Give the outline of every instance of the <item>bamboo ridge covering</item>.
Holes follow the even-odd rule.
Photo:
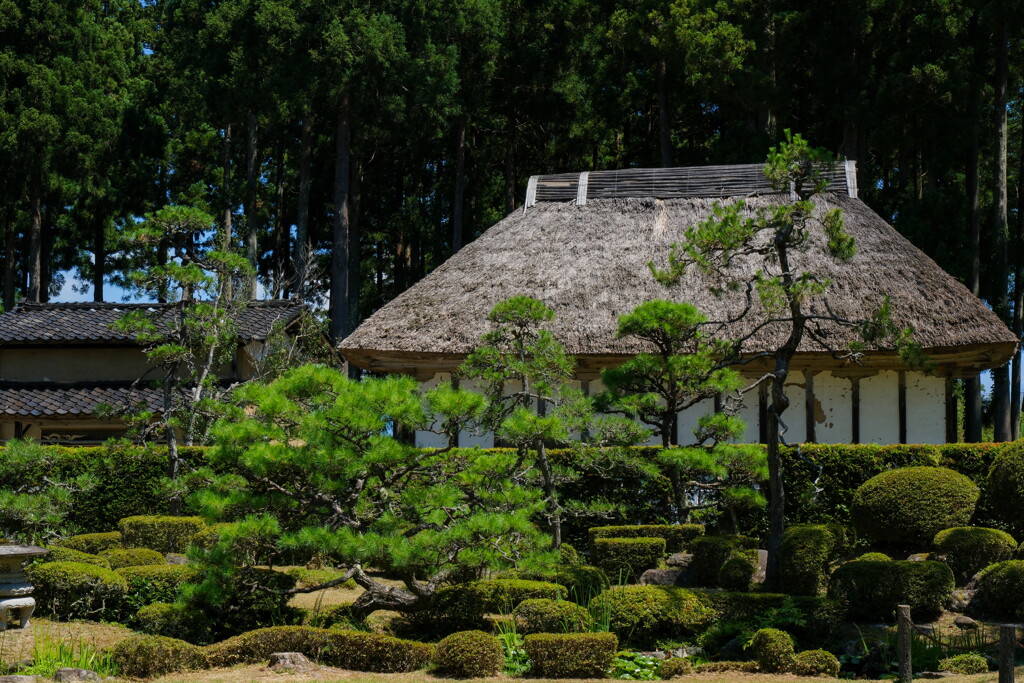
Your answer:
[[[715,204],[733,200],[702,197],[659,199],[648,197],[594,199],[591,194],[582,206],[573,199],[559,202],[540,201],[526,211],[516,210],[400,296],[372,315],[339,345],[346,358],[360,366],[376,370],[411,372],[423,367],[450,368],[475,347],[488,327],[487,314],[495,304],[517,294],[535,297],[551,307],[558,316],[548,327],[584,365],[597,365],[645,350],[635,339],[615,339],[617,318],[643,302],[658,298],[690,302],[714,320],[726,320],[744,309],[743,292],[711,293],[716,284],[694,269],[672,290],[659,285],[650,274],[647,262],[665,266],[671,244],[682,239],[685,230],[710,216]],[[847,231],[856,238],[857,255],[847,263],[838,263],[825,252],[823,234],[813,232],[805,248],[791,256],[796,270],[807,270],[832,281],[828,297],[833,311],[844,318],[862,319],[890,296],[894,322],[902,327],[914,327],[916,339],[947,372],[970,372],[1004,363],[1017,347],[1013,333],[978,299],[859,200],[841,190],[817,198],[819,212],[836,206],[845,212]],[[788,325],[781,323],[761,329],[744,347],[747,352],[775,350],[788,335]],[[757,305],[747,317],[721,333],[729,338],[743,335],[767,317]],[[854,331],[832,324],[818,330],[837,349],[854,339]],[[807,336],[799,350],[806,357],[817,353],[835,368],[841,365]],[[745,197],[748,210],[789,198],[775,194]],[[868,366],[898,362],[882,350],[869,356]],[[753,274],[761,265],[751,259],[736,264],[737,273]]]

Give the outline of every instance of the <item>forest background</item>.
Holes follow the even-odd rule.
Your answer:
[[[144,216],[168,204],[198,207],[216,217],[208,232],[256,266],[253,296],[305,298],[329,307],[331,335],[338,339],[521,203],[529,175],[619,168],[757,162],[788,128],[856,163],[861,198],[1021,332],[1024,307],[1024,6],[1009,0],[638,0],[0,0],[0,225],[4,310],[21,300],[45,301],[71,288],[98,301],[132,294],[129,272],[164,262],[172,246],[165,242],[127,250],[121,237]],[[1020,354],[1011,365],[993,372],[992,402],[996,441],[1020,435]],[[980,382],[966,381],[965,440],[981,439]]]

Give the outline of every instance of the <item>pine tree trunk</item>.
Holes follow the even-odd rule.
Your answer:
[[[7,229],[5,235],[4,260],[3,303],[4,311],[10,311],[15,305],[16,286],[18,267],[18,255],[16,249],[16,231],[12,220],[8,221]]]
[[[42,235],[41,182],[36,176],[31,183],[29,189],[29,249],[28,266],[29,284],[27,298],[28,302],[42,302]]]
[[[307,105],[302,127],[299,178],[299,187],[297,213],[295,251],[295,281],[294,288],[300,300],[305,300],[307,293],[307,289],[309,245],[308,230],[311,183],[312,148],[312,105]]]
[[[360,166],[357,162],[351,176],[350,203],[351,207],[350,216],[350,239],[349,260],[348,307],[350,324],[353,329],[359,321],[359,302],[361,283],[362,240],[360,215],[361,203],[361,171]],[[349,364],[349,372],[351,379],[359,379],[361,372],[357,366]]]
[[[466,136],[466,121],[465,116],[460,116],[457,120],[454,179],[454,192],[452,214],[452,239],[451,250],[453,254],[459,251],[463,243],[463,210],[465,190],[465,158]]]
[[[979,191],[981,92],[981,80],[977,77],[972,84],[972,90],[969,103],[970,135],[970,148],[966,168],[965,180],[968,205],[968,230],[970,242],[971,269],[969,274],[968,287],[974,296],[980,298],[980,212]],[[965,396],[964,441],[974,443],[982,441],[982,406],[980,377],[967,377],[964,382]],[[971,17],[968,29],[968,35],[973,37],[976,48],[974,61],[976,73],[980,75],[983,60],[982,51],[977,41],[978,33],[978,17],[976,11]]]
[[[1008,251],[1007,194],[1007,138],[1008,42],[1008,29],[1004,3],[1000,1],[997,5],[995,91],[995,121],[996,139],[994,164],[995,174],[993,228],[997,260],[996,293],[994,309],[1004,321],[1008,321],[1010,316],[1007,288],[1009,277]],[[1010,414],[1009,367],[1005,365],[993,371],[993,386],[994,440],[999,442],[1011,439]]]
[[[221,242],[220,249],[226,253],[233,251],[233,229],[232,225],[233,211],[233,203],[231,191],[231,172],[232,154],[231,123],[225,124],[222,152],[222,174],[223,212]],[[222,285],[224,294],[223,298],[226,304],[233,299],[233,285],[230,278],[224,278]]]
[[[659,115],[659,131],[661,164],[664,169],[672,166],[672,152],[671,129],[669,111],[667,87],[667,65],[665,57],[661,55],[658,61],[656,74],[657,82],[657,91]]]
[[[1019,342],[1024,334],[1024,286],[1022,282],[1024,278],[1024,126],[1021,126],[1021,151],[1018,156],[1017,197],[1017,217],[1015,230],[1014,261],[1014,287],[1013,330]],[[1019,346],[1013,360],[1013,371],[1011,379],[1011,438],[1015,441],[1020,438],[1021,404],[1021,373],[1022,352]]]
[[[290,261],[290,231],[285,222],[285,183],[284,179],[286,162],[286,157],[283,144],[279,143],[276,156],[275,181],[275,205],[273,229],[273,249],[275,268],[276,272],[273,298],[286,298],[288,289],[288,268]]]
[[[248,116],[247,125],[247,147],[246,156],[247,190],[245,211],[246,219],[246,256],[252,267],[253,271],[248,283],[249,290],[247,294],[250,299],[256,299],[256,276],[258,265],[258,224],[257,197],[257,165],[258,119],[255,111],[251,111]]]
[[[348,290],[349,276],[349,221],[348,204],[350,180],[350,114],[349,97],[347,93],[340,97],[338,105],[336,131],[335,172],[333,194],[333,207],[334,211],[332,237],[330,308],[330,332],[332,340],[336,343],[345,338],[349,331],[349,294]]]

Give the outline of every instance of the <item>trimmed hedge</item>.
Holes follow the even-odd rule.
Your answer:
[[[932,618],[941,613],[955,586],[953,574],[948,565],[933,561],[882,561],[858,560],[843,564],[832,575],[829,596],[847,605],[850,617],[863,620],[892,620],[897,604],[909,604],[915,618]]]
[[[612,633],[597,633],[593,634],[531,634],[524,637],[524,648],[531,663],[530,677],[571,678],[604,678],[618,650],[618,639]]]
[[[593,552],[595,546],[594,541],[599,538],[663,538],[665,542],[665,551],[670,554],[684,551],[692,540],[705,534],[705,525],[695,524],[673,524],[671,525],[627,525],[592,527],[589,531],[590,548]]]
[[[744,592],[750,589],[755,574],[757,570],[758,556],[757,552],[753,550],[747,550],[735,554],[724,563],[719,574],[719,586],[728,591],[739,591]]]
[[[593,624],[593,618],[587,609],[573,602],[544,599],[528,599],[520,603],[512,613],[518,630],[523,633],[558,632],[588,632]]]
[[[973,652],[959,654],[939,661],[938,666],[939,671],[948,672],[964,675],[973,675],[989,672],[989,666],[988,661],[985,656]]]
[[[126,581],[128,591],[126,601],[131,605],[140,607],[154,603],[169,603],[177,600],[185,583],[197,579],[198,575],[196,570],[186,565],[146,565],[125,567],[115,571]]]
[[[196,638],[198,629],[196,622],[197,615],[191,612],[187,607],[174,603],[155,602],[141,607],[132,618],[132,624],[145,634],[178,637],[190,641]]]
[[[890,556],[880,552],[867,552],[856,558],[857,561],[891,561],[892,559]]]
[[[571,566],[562,565],[546,570],[513,570],[501,573],[500,578],[514,578],[551,583],[566,587],[567,593],[567,599],[584,606],[594,597],[610,587],[610,583],[604,571],[597,567],[585,565],[575,565]]]
[[[207,528],[205,521],[198,517],[152,516],[144,515],[127,517],[118,522],[124,548],[149,548],[164,553],[182,553],[186,552],[194,536]]]
[[[122,536],[120,532],[113,532],[91,533],[72,536],[58,543],[63,547],[97,556],[104,551],[122,547]]]
[[[658,537],[616,538],[606,538],[600,537],[594,539],[594,564],[605,572],[611,583],[636,582],[646,569],[655,568],[665,555],[665,539]]]
[[[838,677],[841,666],[839,661],[834,654],[826,650],[816,649],[797,653],[793,656],[791,672],[800,676],[826,676],[834,678]]]
[[[1024,445],[1016,442],[1008,445],[994,459],[986,479],[987,489],[985,498],[987,506],[998,519],[1007,524],[1018,533],[1024,532],[1024,508],[1020,503],[1024,499]]]
[[[411,614],[411,619],[422,626],[430,628],[432,632],[446,634],[459,631],[485,628],[484,616],[489,613],[510,613],[524,600],[541,598],[555,600],[565,600],[569,591],[563,586],[547,582],[518,579],[488,579],[445,587],[436,592],[433,608]]]
[[[494,636],[478,630],[456,632],[444,638],[435,646],[434,661],[436,672],[462,678],[468,678],[494,676],[502,672],[505,664],[505,655],[500,641]]]
[[[625,642],[639,646],[645,646],[656,642],[659,637],[668,636],[676,639],[697,633],[714,619],[716,613],[699,594],[683,588],[663,586],[620,586],[606,591],[592,600],[589,608],[599,621],[606,614],[611,630]]]
[[[750,642],[750,646],[761,670],[767,673],[779,673],[789,671],[793,668],[793,660],[795,649],[792,637],[784,631],[773,628],[765,628],[757,631],[753,636]]]
[[[830,563],[838,559],[846,551],[847,543],[845,531],[837,525],[791,525],[786,527],[782,540],[780,571],[781,575],[781,586],[789,593],[796,595],[820,595],[825,593],[827,589]]]
[[[46,547],[49,552],[49,554],[39,559],[43,562],[78,562],[95,565],[107,569],[111,569],[109,560],[101,556],[87,553],[65,547],[55,545]]]
[[[977,591],[973,605],[981,615],[1014,621],[1019,618],[1021,605],[1024,605],[1024,560],[1009,560],[989,566],[982,571],[977,584]]]
[[[691,674],[694,669],[692,661],[686,657],[672,657],[663,660],[659,663],[657,672],[660,679],[666,680]]]
[[[162,636],[146,635],[144,636],[131,636],[113,645],[109,650],[112,660],[117,666],[121,675],[136,678],[153,678],[172,673],[209,668],[209,661],[201,648],[181,640]]]
[[[859,534],[881,543],[900,547],[927,544],[942,530],[968,524],[974,512],[981,491],[969,478],[952,470],[939,467],[910,467],[888,471],[873,477],[858,488],[853,497],[852,512],[853,522]]]
[[[83,619],[96,620],[116,618],[125,597],[127,585],[124,579],[113,571],[91,564],[75,562],[49,562],[32,566],[26,571],[33,588],[39,614],[59,619]]]
[[[722,569],[729,560],[738,557],[744,558],[751,562],[751,554],[743,551],[755,550],[757,546],[757,540],[745,536],[733,535],[703,536],[695,539],[690,545],[690,551],[693,556],[689,566],[696,585],[708,587],[717,587],[721,585]]]
[[[933,545],[937,554],[945,556],[945,561],[951,568],[958,583],[966,583],[978,572],[992,564],[1012,559],[1017,549],[1017,543],[1013,537],[1004,531],[981,527],[955,527],[938,532],[934,538]]]
[[[164,555],[156,551],[145,548],[119,548],[103,551],[99,556],[108,560],[111,569],[117,570],[122,568],[149,565],[158,565],[166,562]]]

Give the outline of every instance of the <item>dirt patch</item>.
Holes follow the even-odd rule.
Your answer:
[[[25,629],[10,629],[0,632],[0,661],[8,664],[32,658],[36,643],[59,642],[75,646],[84,645],[98,651],[111,646],[132,634],[131,629],[118,625],[89,622],[55,622],[41,618],[33,618],[29,627]]]

